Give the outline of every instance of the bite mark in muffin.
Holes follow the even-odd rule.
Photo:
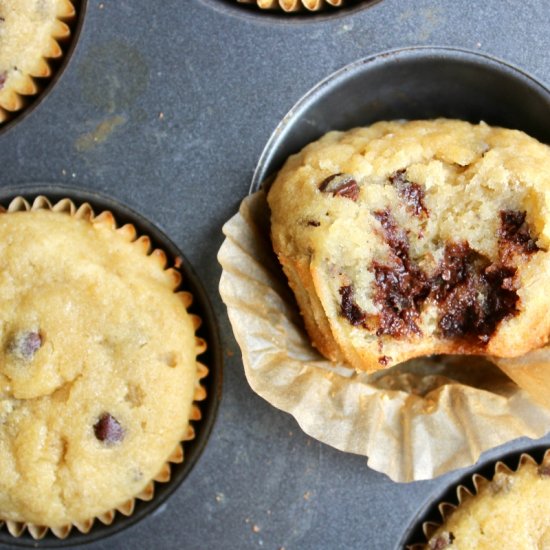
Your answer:
[[[343,358],[358,369],[370,371],[423,355],[454,353],[515,357],[543,345],[550,335],[550,320],[546,315],[550,297],[545,288],[550,283],[549,224],[545,216],[547,191],[550,187],[550,148],[520,132],[440,118],[434,121],[384,122],[346,132],[331,132],[299,153],[283,168],[270,189],[268,199],[272,214],[272,239],[277,254],[297,296],[308,331],[318,349],[329,358],[340,362]],[[323,220],[313,231],[307,221]],[[379,362],[382,355],[393,359]],[[313,303],[315,314],[308,312]]]

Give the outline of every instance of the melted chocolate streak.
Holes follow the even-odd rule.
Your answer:
[[[487,343],[501,321],[518,313],[517,305],[518,299],[514,279],[517,269],[513,262],[517,255],[529,255],[539,250],[525,223],[526,212],[502,211],[499,233],[499,261],[494,263],[471,248],[468,242],[451,242],[446,245],[443,258],[434,275],[429,276],[410,258],[408,237],[404,230],[397,225],[389,210],[375,211],[374,216],[381,224],[385,239],[391,250],[391,260],[389,265],[374,261],[372,267],[375,277],[375,301],[379,308],[377,336],[387,335],[398,337],[421,333],[417,323],[423,304],[429,299],[434,300],[440,308],[439,330],[446,338],[476,338],[481,345]],[[366,315],[353,300],[353,287],[343,285],[340,289],[342,314],[355,326],[366,326]]]
[[[419,216],[423,215],[427,217],[429,214],[424,202],[425,193],[423,187],[416,183],[409,181],[406,176],[406,169],[396,171],[389,177],[391,184],[395,186],[399,195],[406,205],[409,211],[411,211],[414,215]]]

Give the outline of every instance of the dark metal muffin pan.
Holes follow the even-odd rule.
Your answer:
[[[383,120],[410,119],[457,118],[476,123],[483,121],[488,124],[521,130],[546,143],[550,143],[550,90],[523,71],[495,58],[470,51],[439,47],[415,47],[385,52],[356,62],[341,69],[314,87],[290,110],[276,129],[263,153],[253,178],[251,190],[256,190],[262,182],[277,171],[288,156],[298,151],[330,130],[345,130]]]
[[[167,254],[168,266],[176,266],[176,259],[182,259],[181,264],[178,268],[183,278],[180,289],[193,293],[193,304],[188,310],[202,318],[202,323],[197,332],[207,343],[207,350],[197,358],[209,369],[209,373],[201,382],[206,391],[206,399],[198,403],[202,416],[201,420],[192,422],[196,435],[195,439],[183,443],[184,459],[181,464],[171,464],[171,479],[165,483],[155,483],[155,495],[151,501],[136,500],[134,513],[128,517],[117,512],[112,524],[106,526],[97,519],[89,533],[83,535],[74,527],[66,539],[60,540],[50,532],[42,539],[37,541],[26,531],[18,538],[13,538],[4,526],[0,531],[0,543],[18,547],[66,547],[96,541],[123,530],[154,512],[178,487],[191,471],[203,450],[213,427],[219,402],[221,398],[223,360],[221,353],[217,323],[208,297],[197,275],[181,251],[157,226],[126,206],[101,194],[71,187],[44,184],[11,188],[0,188],[0,204],[5,207],[17,196],[23,196],[30,204],[39,195],[46,196],[52,204],[64,198],[69,198],[78,206],[86,202],[90,204],[96,214],[107,210],[112,212],[119,227],[127,223],[133,224],[137,231],[138,236],[146,235],[151,238],[152,249],[160,248]]]
[[[481,89],[506,92],[518,87],[507,95],[507,111],[498,106],[502,96],[493,94],[494,106],[484,99],[483,117],[495,113],[489,121],[530,129],[545,140],[549,124],[547,103],[529,114],[533,97],[543,98],[550,78],[548,22],[550,7],[546,0],[533,0],[527,4],[487,0],[474,7],[466,0],[450,2],[385,0],[344,12],[299,17],[256,14],[222,0],[167,0],[161,3],[148,0],[90,0],[78,45],[62,77],[35,110],[0,136],[0,186],[12,193],[22,184],[47,181],[77,187],[125,205],[162,230],[194,266],[220,326],[221,348],[225,361],[223,397],[216,422],[199,461],[163,505],[130,528],[88,544],[94,550],[142,548],[343,549],[391,550],[402,547],[404,534],[422,510],[465,472],[453,472],[431,481],[397,484],[370,468],[365,457],[342,453],[304,435],[292,417],[275,409],[251,392],[244,376],[240,353],[218,292],[220,269],[215,257],[223,239],[220,227],[232,216],[247,193],[263,149],[269,143],[255,177],[255,186],[279,166],[284,154],[297,151],[305,140],[335,126],[368,122],[372,116],[410,116],[418,102],[417,95],[397,104],[399,82],[414,82],[415,93],[436,87],[442,95],[422,102],[434,115],[447,114],[448,97],[456,98],[456,115],[470,116],[460,104]],[[426,52],[432,59],[427,65],[416,46],[444,47],[482,54],[477,73],[464,95],[452,86],[433,85],[444,76],[454,82],[461,59],[470,67],[471,53],[451,52],[453,71],[447,71],[446,53]],[[301,97],[342,67],[353,67],[349,75],[341,73],[330,86],[310,93],[289,116],[284,140],[270,135]],[[360,117],[349,98],[374,97],[375,88],[386,111],[366,105]],[[531,443],[522,439],[485,454],[483,461]],[[330,90],[343,84],[346,96],[329,104]],[[13,539],[2,538],[0,548],[13,548]],[[320,117],[307,124],[319,106]],[[505,60],[493,72],[494,59]],[[427,80],[415,78],[417,68]],[[380,56],[395,49],[405,52]]]

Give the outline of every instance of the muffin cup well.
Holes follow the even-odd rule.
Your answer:
[[[519,70],[483,55],[445,48],[416,48],[385,53],[347,66],[317,85],[293,107],[275,131],[261,157],[251,186],[252,195],[243,200],[239,212],[223,227],[226,238],[218,257],[223,269],[220,288],[237,341],[241,347],[246,376],[253,390],[273,405],[293,415],[306,434],[341,450],[368,456],[369,466],[400,482],[433,478],[455,469],[471,466],[482,452],[522,436],[538,439],[550,430],[550,411],[536,402],[491,363],[476,358],[438,357],[418,359],[370,375],[357,373],[345,365],[332,363],[317,354],[304,331],[297,306],[272,249],[269,237],[269,214],[263,190],[286,158],[332,129],[344,130],[385,119],[409,119],[445,116],[520,128],[542,140],[550,141],[550,131],[543,121],[550,115],[550,91]]]
[[[348,130],[354,127],[369,125],[380,120],[450,118],[461,119],[476,123],[482,120],[488,124],[521,130],[545,143],[550,143],[550,127],[546,122],[550,114],[550,89],[525,72],[505,62],[481,53],[451,48],[435,47],[412,47],[399,50],[393,50],[357,61],[340,69],[315,86],[294,105],[275,129],[260,157],[252,181],[250,192],[256,191],[280,169],[287,158],[331,130]]]
[[[0,135],[1,135],[31,112],[45,97],[61,76],[68,63],[76,45],[82,26],[87,6],[87,0],[65,0],[66,6],[65,13],[58,18],[52,36],[52,40],[48,51],[44,53],[32,74],[27,74],[19,85],[18,89],[12,89],[0,99]]]
[[[538,447],[509,453],[496,460],[491,460],[478,469],[474,473],[470,472],[449,487],[418,516],[407,530],[397,547],[409,550],[424,550],[436,546],[436,539],[432,540],[432,546],[429,546],[430,541],[438,530],[444,523],[460,506],[478,495],[482,491],[493,485],[497,491],[505,489],[507,479],[513,478],[514,474],[521,468],[527,465],[535,466],[546,475],[550,468],[550,450],[545,447]]]
[[[51,202],[46,197],[39,195],[30,202],[20,196],[13,199],[3,211],[9,213],[13,212],[45,209],[63,213],[78,219],[86,219],[116,232],[146,255],[155,259],[188,310],[195,330],[195,342],[197,355],[204,355],[208,367],[201,361],[197,361],[197,384],[194,393],[189,425],[180,443],[176,446],[159,471],[141,492],[115,508],[88,520],[59,527],[51,527],[10,521],[3,522],[7,531],[13,538],[0,532],[0,541],[23,546],[60,546],[91,541],[116,532],[134,523],[158,507],[188,474],[206,442],[215,414],[219,389],[219,358],[217,329],[211,325],[212,315],[202,291],[195,286],[196,280],[189,281],[189,269],[181,253],[162,249],[174,247],[156,230],[143,235],[140,218],[134,220],[123,214],[116,217],[126,223],[118,225],[111,210],[122,210],[118,208],[102,209],[108,205],[94,197],[95,208],[102,212],[97,215],[87,201],[78,206],[69,198],[57,198]],[[203,311],[209,325],[201,328]],[[193,304],[198,289],[198,308]],[[73,196],[83,194],[76,191]]]

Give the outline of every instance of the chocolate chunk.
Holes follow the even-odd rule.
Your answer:
[[[498,234],[499,239],[500,255],[503,263],[510,263],[515,254],[520,254],[529,255],[537,252],[539,248],[536,243],[536,239],[531,235],[529,226],[526,222],[526,211],[505,210],[500,212],[501,224]]]
[[[418,325],[423,306],[428,299],[438,305],[439,312],[438,329],[444,338],[473,340],[474,345],[485,347],[501,322],[519,313],[516,280],[517,266],[511,261],[518,250],[523,254],[530,254],[539,249],[525,224],[525,212],[503,211],[501,215],[502,226],[499,235],[501,247],[505,251],[495,263],[471,248],[467,241],[446,243],[442,260],[435,271],[428,275],[410,256],[410,246],[407,234],[397,223],[388,209],[373,212],[374,217],[380,222],[384,239],[390,250],[389,259],[383,263],[374,259],[370,267],[374,274],[374,291],[373,300],[379,309],[377,336],[389,335],[398,338],[422,333]],[[342,314],[355,326],[361,325],[365,327],[366,314],[353,302],[351,286],[340,288]],[[400,171],[391,176],[399,185],[403,185],[404,172]]]
[[[341,173],[337,173],[330,176],[323,180],[319,186],[319,191],[327,193],[332,193],[333,196],[339,196],[351,199],[351,200],[356,201],[359,195],[359,187],[355,179],[350,175]]]
[[[478,344],[486,344],[502,320],[518,313],[517,305],[518,299],[514,281],[516,268],[493,263],[472,249],[467,242],[446,244],[443,258],[436,272],[430,277],[410,259],[408,238],[403,230],[397,224],[388,210],[373,213],[382,225],[385,239],[391,250],[390,262],[385,264],[375,261],[371,265],[375,278],[375,289],[374,300],[380,310],[377,336],[389,335],[397,338],[422,333],[417,324],[423,305],[428,298],[438,302],[440,314],[438,327],[445,338],[476,338]]]
[[[421,185],[408,180],[406,176],[406,169],[395,171],[389,178],[391,183],[395,186],[400,197],[405,203],[408,210],[417,216],[423,215],[428,216],[429,214],[424,202],[425,194],[424,190]]]
[[[374,212],[375,218],[380,222],[384,232],[384,237],[391,250],[390,262],[386,265],[374,260],[372,267],[374,272],[376,289],[374,300],[380,310],[377,336],[386,335],[400,337],[411,334],[422,334],[416,323],[419,316],[420,306],[429,294],[429,286],[425,275],[409,257],[409,242],[406,234],[403,229],[399,227],[388,210]]]
[[[355,302],[353,298],[353,288],[350,286],[342,286],[339,290],[341,297],[341,314],[354,326],[358,326],[363,324],[366,318],[366,314]]]
[[[124,438],[125,432],[118,420],[108,413],[104,413],[100,417],[97,423],[93,427],[95,436],[98,440],[107,444],[113,444],[121,442]]]
[[[440,265],[439,272],[431,281],[432,295],[439,303],[441,315],[439,325],[443,335],[448,338],[477,337],[481,343],[487,343],[499,324],[502,320],[518,313],[517,306],[518,297],[513,281],[517,269],[492,263],[486,258],[470,248],[467,242],[451,243],[446,246],[444,257]]]
[[[431,282],[433,294],[436,300],[441,301],[445,299],[451,291],[454,288],[459,284],[464,282],[468,275],[468,266],[467,259],[471,251],[468,242],[463,242],[459,243],[450,243],[446,245],[443,258],[441,262],[437,273]]]
[[[409,242],[405,231],[398,226],[390,211],[389,210],[375,211],[374,216],[380,223],[383,229],[385,239],[394,254],[404,262],[409,262]]]
[[[26,361],[30,361],[41,346],[42,344],[42,339],[40,333],[35,331],[22,331],[13,335],[8,344],[8,352],[15,356]]]
[[[430,550],[443,550],[451,546],[453,541],[455,537],[454,537],[453,533],[444,531],[439,535],[435,538],[432,538],[429,542],[429,546]]]
[[[550,477],[550,465],[546,464],[545,464],[538,466],[538,474],[542,477]]]
[[[376,288],[375,297],[375,302],[378,306],[380,311],[379,318],[379,327],[377,331],[377,336],[388,335],[400,337],[412,334],[422,334],[416,323],[419,316],[419,306],[428,289],[422,273],[420,271],[410,270],[398,259],[394,266],[383,265],[373,261]]]
[[[320,226],[320,222],[312,220],[311,220],[307,222],[307,226],[315,227],[319,227]]]

